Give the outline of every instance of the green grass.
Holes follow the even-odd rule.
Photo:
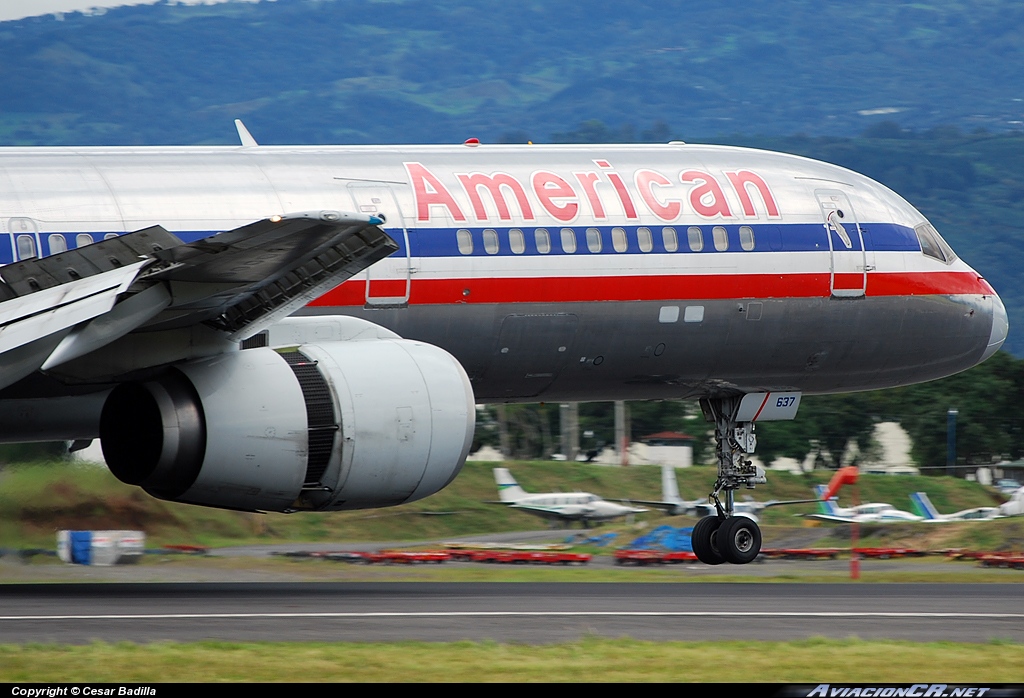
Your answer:
[[[47,645],[0,645],[0,682],[157,682],[161,681],[326,682],[357,681],[378,682],[702,682],[745,681],[802,683],[813,682],[910,682],[924,679],[930,682],[1019,683],[1024,652],[1022,645],[995,640],[986,644],[811,639],[791,642],[647,642],[628,639],[587,638],[553,646],[483,642],[425,643],[236,643],[222,642],[133,644]]]
[[[52,547],[56,529],[136,529],[146,531],[150,544],[197,544],[213,546],[296,541],[409,541],[542,528],[546,524],[534,516],[492,503],[497,497],[490,463],[469,463],[447,489],[422,501],[393,508],[331,513],[249,514],[160,501],[135,488],[118,482],[105,467],[61,463],[9,466],[0,472],[0,547]],[[556,462],[524,462],[507,464],[524,488],[531,492],[583,490],[615,498],[660,499],[660,468],[649,466],[622,468]],[[980,547],[990,549],[1024,549],[1024,518],[1019,520],[926,526],[897,525],[873,532],[865,527],[865,543],[934,538],[937,547]],[[974,483],[944,477],[864,476],[859,481],[860,501],[885,501],[909,509],[908,493],[925,489],[941,511],[992,504],[992,492]],[[802,476],[770,472],[768,484],[751,493],[761,500],[808,498],[813,484],[828,480],[829,471]],[[619,531],[623,542],[658,524],[689,525],[694,521],[653,512],[639,516],[635,523],[618,522],[600,527],[598,532]],[[694,498],[707,493],[715,477],[712,468],[698,467],[677,471],[683,497]],[[800,526],[803,522],[793,514],[814,511],[814,504],[769,508],[761,519],[768,539],[773,528]],[[837,530],[833,544],[841,546],[845,529],[822,526],[821,531]],[[852,503],[846,490],[839,496],[843,506]]]

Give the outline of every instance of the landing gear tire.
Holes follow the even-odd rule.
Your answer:
[[[746,564],[757,558],[761,548],[762,537],[757,523],[751,519],[744,516],[735,516],[725,520],[718,529],[716,540],[718,549],[722,557],[726,561],[733,564]]]
[[[699,520],[694,527],[691,536],[692,548],[699,561],[709,565],[717,565],[722,564],[726,561],[720,552],[718,542],[718,535],[721,525],[729,520],[724,520],[716,516],[707,516]]]

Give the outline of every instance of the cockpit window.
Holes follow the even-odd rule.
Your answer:
[[[915,231],[919,240],[923,254],[948,264],[952,263],[957,257],[953,251],[930,223],[925,223],[916,227]]]

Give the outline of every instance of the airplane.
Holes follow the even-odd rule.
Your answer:
[[[902,523],[923,521],[924,517],[900,510],[887,503],[866,503],[851,507],[839,507],[836,503],[834,498],[827,499],[823,498],[827,489],[825,485],[815,485],[814,490],[819,497],[818,502],[822,513],[802,515],[808,518],[839,523]]]
[[[644,500],[608,499],[610,501],[631,503],[659,509],[671,516],[682,515],[697,517],[717,516],[716,507],[707,499],[685,500],[680,496],[675,468],[673,465],[661,464],[662,484],[662,499],[657,501]],[[748,517],[756,522],[760,513],[766,507],[780,504],[799,503],[797,502],[780,502],[776,501],[760,502],[748,498],[744,501],[734,502],[734,514]],[[817,500],[800,500],[804,502]]]
[[[680,495],[674,465],[661,464],[662,486],[662,500],[608,499],[610,501],[636,504],[662,510],[666,514],[672,516],[681,515],[701,517],[717,514],[714,507],[710,502],[708,498],[691,500],[683,500]]]
[[[951,514],[940,514],[934,506],[925,492],[915,492],[910,495],[913,508],[925,523],[955,522],[960,521],[986,521],[1003,517],[998,507],[980,507],[962,510]]]
[[[568,522],[579,521],[588,529],[591,523],[608,521],[617,518],[648,511],[647,509],[627,506],[603,499],[594,494],[583,492],[561,493],[556,492],[532,494],[524,491],[507,468],[493,468],[501,504],[549,519]]]
[[[1010,516],[1016,516],[1024,514],[1024,487],[1021,487],[1013,493],[1008,501],[1000,505],[998,509],[1001,516],[1007,517]]]
[[[844,168],[782,153],[677,142],[657,145],[484,145],[478,141],[436,146],[265,146],[236,121],[240,146],[0,147],[0,441],[13,442],[68,440],[77,448],[99,438],[107,465],[118,478],[166,500],[248,511],[329,511],[398,505],[438,492],[458,474],[471,446],[476,403],[603,400],[696,399],[716,433],[718,475],[710,498],[722,511],[695,526],[694,550],[705,564],[749,563],[760,550],[761,530],[750,518],[735,516],[734,492],[766,482],[748,456],[756,450],[756,422],[795,417],[802,395],[881,389],[936,379],[968,369],[997,352],[1007,336],[1006,310],[993,288],[955,253],[920,212],[885,186]]]

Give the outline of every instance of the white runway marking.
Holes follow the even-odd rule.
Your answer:
[[[12,615],[0,616],[0,621],[129,620],[260,619],[281,618],[312,618],[335,619],[384,618],[452,618],[525,617],[668,617],[765,618],[916,618],[920,619],[941,618],[974,619],[1024,619],[1024,613],[916,612],[785,612],[675,611],[466,611],[462,612],[300,612],[278,613],[180,613],[146,614],[76,614],[54,615]]]

